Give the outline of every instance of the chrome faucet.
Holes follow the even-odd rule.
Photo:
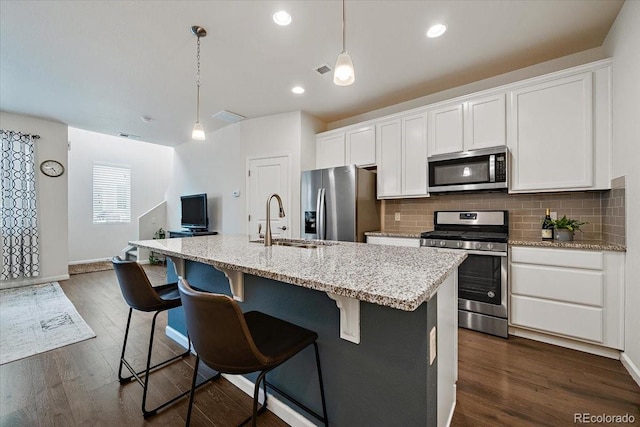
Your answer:
[[[281,198],[277,193],[272,193],[268,198],[266,204],[266,225],[264,241],[264,246],[272,246],[272,239],[270,219],[270,206],[271,200],[275,197],[279,205],[279,217],[284,219],[285,215]]]

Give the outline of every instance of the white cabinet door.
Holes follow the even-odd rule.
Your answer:
[[[520,88],[511,91],[509,97],[508,143],[512,156],[511,181],[510,190],[515,191],[553,191],[587,189],[593,186],[594,166],[593,115],[592,90],[592,73],[588,72]]]
[[[429,156],[463,151],[463,103],[459,102],[434,109],[428,112],[428,125],[429,129],[428,148]]]
[[[538,331],[622,350],[624,339],[624,253],[546,248],[520,247],[511,247],[510,284],[510,299],[511,303],[509,321],[512,326]]]
[[[376,163],[376,151],[375,130],[375,126],[371,125],[346,131],[346,165],[354,164],[358,166],[374,166]]]
[[[340,133],[317,137],[316,142],[316,167],[319,169],[346,165],[345,164],[345,132],[340,132]]]
[[[505,95],[504,93],[494,95],[472,100],[465,103],[464,129],[464,151],[490,147],[503,146],[506,144],[506,118]]]
[[[401,196],[402,189],[401,180],[401,169],[402,165],[401,150],[401,119],[395,119],[376,125],[376,145],[378,162],[377,175],[377,194],[378,198]]]
[[[424,114],[420,114],[402,118],[402,195],[408,196],[423,195],[427,195],[427,155],[426,132],[426,118]]]

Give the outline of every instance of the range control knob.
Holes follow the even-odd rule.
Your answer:
[[[436,246],[437,244],[438,243],[434,240],[430,240],[429,243],[430,246]]]
[[[488,243],[487,245],[487,249],[490,250],[492,250],[494,246],[492,243]]]
[[[457,243],[456,241],[456,245],[459,249],[460,248],[463,246],[463,243],[459,241]]]
[[[488,297],[490,298],[494,298],[495,296],[495,292],[491,291],[490,290],[487,294]]]
[[[446,241],[442,240],[439,242],[439,243],[441,247],[444,247],[446,245]]]
[[[480,249],[482,248],[482,244],[478,242],[474,244],[474,248],[476,249]]]

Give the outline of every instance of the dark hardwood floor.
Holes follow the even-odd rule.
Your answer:
[[[0,366],[0,426],[134,426],[138,425],[183,426],[187,408],[186,398],[145,422],[140,409],[142,389],[136,382],[121,386],[117,380],[118,361],[128,308],[122,299],[113,270],[75,275],[60,285],[96,334],[95,338]],[[640,426],[640,389],[618,361],[595,356],[515,337],[505,340],[461,329],[459,337],[459,374],[457,404],[452,426],[543,426],[574,425],[574,413],[620,415],[631,414]],[[251,399],[222,378],[196,393],[192,426],[235,426],[250,413]],[[151,378],[150,405],[189,387],[194,358],[190,357],[157,372]],[[136,313],[130,339],[130,358],[143,367],[152,315]],[[181,347],[165,336],[166,314],[161,314],[157,325],[154,361],[180,351]],[[164,267],[145,267],[152,282],[157,285],[164,282]],[[258,419],[261,426],[285,426],[283,422],[268,411]]]

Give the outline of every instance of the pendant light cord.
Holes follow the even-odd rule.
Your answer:
[[[342,34],[343,48],[343,52],[346,51],[346,46],[345,35],[346,31],[345,20],[345,0],[343,0],[342,3]]]
[[[200,36],[198,36],[197,39],[197,109],[196,122],[199,123],[199,118],[200,96]]]

